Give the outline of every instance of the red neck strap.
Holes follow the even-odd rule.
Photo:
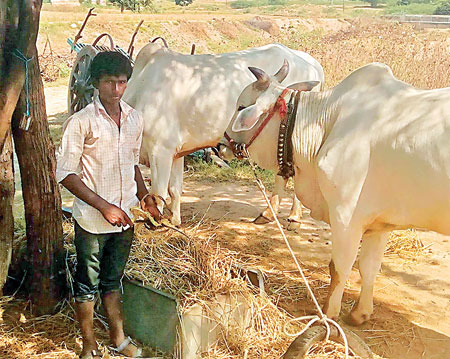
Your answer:
[[[270,120],[277,111],[279,112],[282,119],[286,116],[287,112],[287,106],[283,96],[291,89],[285,88],[280,95],[277,100],[274,106],[270,110],[268,115],[265,119],[261,124],[250,140],[248,144],[244,145],[247,149],[259,135]],[[242,149],[240,149],[241,145],[237,143],[225,132],[224,136],[230,144],[233,152],[235,156],[239,158],[244,155],[240,153]]]
[[[282,119],[287,113],[287,106],[284,97],[289,90],[288,88],[285,88],[278,98],[274,106],[273,106],[265,120],[262,122],[260,126],[254,134],[246,146],[248,148],[259,135],[267,124],[271,119],[276,112],[278,111]]]

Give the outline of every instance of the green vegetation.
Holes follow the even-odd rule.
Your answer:
[[[193,0],[175,0],[176,5],[182,6],[186,6],[190,4],[192,4]]]
[[[237,0],[233,2],[231,2],[231,7],[235,9],[242,9],[252,7],[272,6],[275,5],[282,6],[287,4],[287,0]]]
[[[140,9],[152,8],[153,6],[153,1],[151,0],[108,0],[110,3],[116,6],[120,7],[121,11],[124,11],[125,9],[130,10],[134,12],[139,12],[142,10]]]
[[[383,13],[388,14],[417,14],[430,15],[434,13],[436,9],[437,5],[435,1],[429,0],[387,0],[387,3]]]
[[[447,1],[440,3],[433,13],[436,15],[450,15],[450,1]]]
[[[436,4],[424,3],[412,3],[407,5],[397,5],[386,8],[384,12],[386,14],[394,15],[397,14],[406,14],[429,15],[433,14],[436,8]]]
[[[248,162],[249,161],[234,160],[230,161],[228,169],[220,168],[214,164],[210,164],[203,161],[194,159],[195,160],[188,159],[187,162],[188,173],[185,174],[185,177],[192,177],[198,180],[219,181],[225,182],[226,181],[241,181],[245,183],[254,183],[255,177],[252,169]],[[256,173],[268,189],[272,189],[274,180],[274,172],[266,170],[257,167]]]

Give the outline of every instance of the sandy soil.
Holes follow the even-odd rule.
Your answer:
[[[426,253],[413,262],[400,258],[396,255],[386,257],[375,285],[375,311],[372,319],[356,330],[372,348],[375,353],[386,358],[450,358],[450,323],[448,319],[450,312],[450,279],[448,275],[450,267],[449,238],[430,232],[420,232],[420,238],[426,246],[430,245]],[[200,218],[204,216],[218,225],[216,232],[217,238],[223,245],[249,255],[257,256],[260,262],[259,268],[269,270],[275,269],[289,277],[301,277],[294,270],[294,263],[287,250],[282,238],[274,224],[261,226],[250,223],[264,207],[264,199],[256,186],[236,183],[211,183],[194,181],[186,178],[182,206],[182,215],[184,220],[188,220],[193,216]],[[298,233],[288,232],[288,238],[298,258],[305,265],[322,304],[326,291],[325,286],[328,282],[328,264],[331,254],[331,248],[329,227],[324,223],[313,220],[305,208],[301,227]],[[344,298],[344,314],[351,308],[359,292],[359,273],[355,265]],[[301,315],[314,312],[311,300],[293,302],[280,298],[280,304],[286,308],[294,315]],[[290,202],[286,199],[282,204],[280,216],[284,225],[289,211]],[[305,293],[299,294],[297,298],[305,298]]]

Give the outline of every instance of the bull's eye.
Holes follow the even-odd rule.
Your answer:
[[[241,105],[238,107],[238,111],[241,111],[245,109],[247,107],[245,106]]]

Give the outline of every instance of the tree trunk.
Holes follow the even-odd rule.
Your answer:
[[[14,226],[14,221],[12,209],[12,206],[14,198],[14,178],[12,162],[13,152],[11,134],[8,132],[5,144],[3,147],[3,151],[0,155],[0,188],[1,192],[0,209],[0,297],[2,294],[2,289],[7,277],[9,267],[11,260]]]
[[[61,298],[64,293],[64,253],[63,244],[61,200],[58,184],[55,177],[56,163],[54,146],[51,140],[48,126],[42,80],[40,74],[35,38],[28,52],[29,56],[35,58],[29,64],[29,100],[32,105],[30,113],[32,121],[28,131],[19,128],[20,121],[26,112],[26,92],[22,91],[13,119],[13,136],[21,174],[25,212],[27,243],[27,255],[29,263],[29,270],[26,285],[35,309],[38,314],[50,313]],[[39,24],[40,6],[33,9],[33,34],[37,34]],[[34,2],[42,4],[42,0],[38,0]]]
[[[10,58],[9,54],[10,50],[10,45],[15,42],[7,39],[7,35],[17,32],[18,6],[10,0],[0,0],[0,191],[1,195],[0,202],[0,296],[4,285],[7,278],[9,266],[11,261],[14,224],[12,208],[14,192],[14,183],[12,157],[11,121],[11,117],[17,102],[24,79],[23,74],[23,70],[17,68],[17,62]],[[16,73],[12,74],[15,69]]]
[[[16,106],[21,91],[24,83],[25,75],[24,67],[20,60],[12,55],[13,49],[17,49],[26,55],[29,43],[34,39],[36,42],[37,32],[33,35],[30,31],[30,25],[32,8],[38,0],[0,0],[0,12],[2,47],[2,52],[0,68],[0,135],[0,154],[6,141],[7,134],[10,133],[11,125],[11,118]]]

